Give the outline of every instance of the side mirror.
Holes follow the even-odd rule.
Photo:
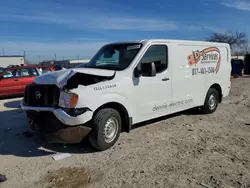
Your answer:
[[[0,74],[0,80],[4,79],[3,78],[2,74],[1,76]]]
[[[156,67],[154,62],[151,62],[151,75],[152,77],[156,76]]]
[[[137,79],[138,78],[142,75],[141,69],[138,67],[137,66],[134,70],[134,75]]]
[[[138,65],[140,66],[135,68],[134,73],[135,77],[145,76],[146,77],[152,77],[156,76],[156,67],[154,62],[150,62],[152,63],[141,63]]]

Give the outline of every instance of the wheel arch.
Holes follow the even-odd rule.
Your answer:
[[[96,113],[102,109],[107,108],[111,108],[117,110],[121,117],[122,123],[122,131],[125,132],[129,133],[131,129],[132,125],[132,117],[129,116],[129,113],[125,106],[118,102],[107,102],[96,109],[93,114],[93,118],[96,114]]]
[[[221,86],[217,83],[213,83],[215,84],[211,85],[209,89],[211,89],[212,88],[217,90],[219,94],[219,102],[222,102],[222,96],[223,98],[222,90]]]

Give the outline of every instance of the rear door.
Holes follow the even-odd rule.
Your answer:
[[[5,70],[2,74],[1,73],[2,77],[0,81],[0,96],[4,96],[11,95],[21,94],[21,90],[20,81],[21,74],[20,69],[7,69],[9,70]]]
[[[38,70],[35,68],[22,68],[21,71],[21,76],[20,83],[22,92],[24,92],[26,85],[31,84],[33,81],[35,77],[39,76]]]

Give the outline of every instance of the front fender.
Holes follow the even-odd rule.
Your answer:
[[[97,110],[100,107],[108,103],[114,102],[117,103],[122,104],[120,105],[124,106],[128,113],[129,117],[133,117],[133,109],[131,104],[130,104],[128,99],[124,96],[118,93],[101,93],[103,94],[98,97],[99,98],[95,98],[95,101],[91,103],[92,102],[88,103],[87,107],[91,109],[93,112]]]

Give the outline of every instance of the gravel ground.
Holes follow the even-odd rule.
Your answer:
[[[135,127],[130,134],[123,133],[115,146],[105,152],[96,152],[85,145],[52,145],[44,143],[38,136],[23,134],[24,131],[28,131],[25,115],[19,107],[20,98],[0,100],[0,174],[5,174],[9,180],[0,184],[0,188],[44,188],[49,187],[62,188],[67,187],[71,188],[86,187],[139,187],[143,188],[154,187],[197,187],[250,188],[250,100],[250,77],[233,79],[231,94],[219,107],[215,113],[210,115],[203,115],[187,112]],[[71,153],[71,157],[56,161],[51,158],[56,154],[64,152]]]

